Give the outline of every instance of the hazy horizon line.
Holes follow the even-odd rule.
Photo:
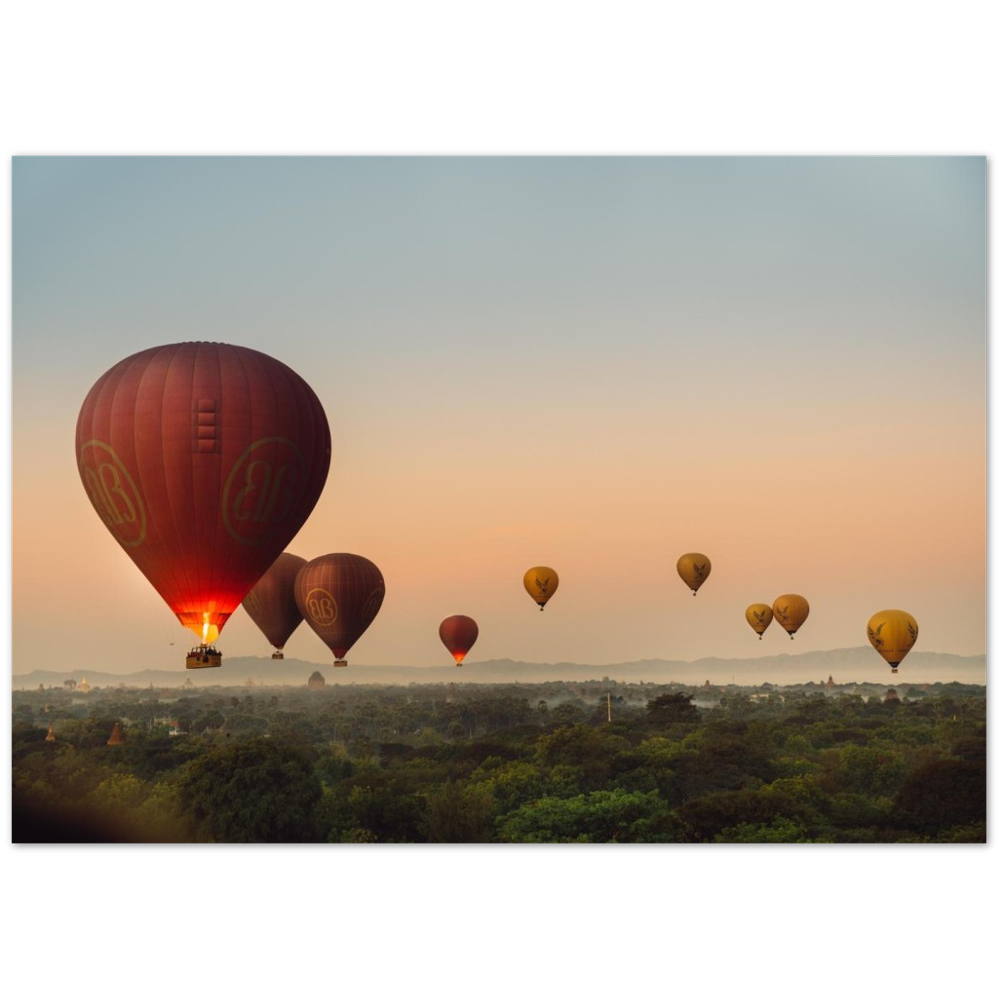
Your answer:
[[[692,660],[670,659],[665,657],[624,660],[607,663],[582,663],[568,660],[550,661],[516,660],[507,657],[482,660],[466,660],[458,669],[483,665],[504,663],[552,668],[563,667],[606,669],[618,667],[660,663],[695,665],[708,662],[743,662],[752,663],[768,659],[865,652],[868,647],[854,646],[829,649],[773,653],[744,657],[707,656]],[[27,677],[34,673],[63,673],[70,677],[76,673],[111,674],[121,676],[143,673],[173,673],[176,669],[167,667],[143,667],[125,671],[102,668],[74,668],[65,672],[51,667],[34,667],[25,672],[16,673],[12,666],[11,678]],[[411,664],[363,663],[353,662],[349,665],[361,669],[386,669],[431,670],[453,667],[451,663],[443,662],[421,666]],[[242,654],[230,657],[228,662],[239,660],[258,660],[268,663],[300,663],[318,667],[333,667],[329,662],[290,657],[282,661],[273,661],[269,654]],[[986,659],[987,652],[972,654],[951,653],[932,650],[912,651],[911,658],[918,659],[929,656],[944,656],[962,660]],[[179,675],[183,669],[178,667],[176,671]]]

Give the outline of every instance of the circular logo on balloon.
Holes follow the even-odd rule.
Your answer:
[[[333,624],[338,615],[338,609],[336,601],[329,592],[321,588],[313,588],[307,593],[305,602],[308,615],[317,625],[324,627]]]
[[[361,617],[362,621],[367,624],[371,622],[377,614],[384,599],[384,587],[380,586],[371,592],[362,608]]]
[[[268,436],[251,444],[235,463],[227,476],[222,497],[222,516],[227,531],[232,538],[245,544],[257,544],[270,538],[297,509],[306,486],[306,464],[298,446],[288,438]]]
[[[111,446],[96,439],[91,439],[81,446],[79,458],[79,469],[82,480],[94,507],[100,517],[122,545],[129,548],[136,547],[144,541],[146,534],[146,511],[140,494],[128,471]]]

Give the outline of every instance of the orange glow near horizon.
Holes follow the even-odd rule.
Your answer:
[[[281,163],[81,163],[73,171],[124,170],[130,183],[101,186],[113,209],[96,254],[93,229],[65,212],[19,224],[13,396],[13,643],[15,672],[37,667],[37,622],[48,621],[47,654],[65,669],[104,666],[102,620],[120,608],[123,640],[143,653],[142,666],[173,668],[174,616],[95,516],[74,466],[73,429],[85,392],[112,363],[144,347],[186,339],[226,340],[267,352],[303,375],[323,403],[332,433],[332,462],[324,493],[288,551],[306,558],[349,551],[373,560],[385,576],[386,599],[376,620],[351,651],[353,664],[431,666],[442,662],[437,623],[461,610],[480,624],[475,658],[606,664],[656,658],[749,657],[868,645],[865,623],[880,608],[906,608],[920,624],[919,651],[980,655],[986,650],[987,433],[984,162],[976,158],[580,160],[309,162],[284,186]],[[792,643],[775,622],[760,640],[744,619],[746,606],[787,593],[803,594],[812,611]],[[226,656],[270,656],[270,645],[239,607],[226,624]],[[524,591],[523,573],[536,564],[556,570],[560,589],[542,616]],[[674,568],[682,552],[704,552],[713,567],[695,601]],[[284,647],[287,658],[326,663],[326,647],[302,624]],[[42,172],[31,205],[47,212]],[[205,284],[220,260],[227,263],[218,283]],[[15,207],[23,181],[15,160]],[[177,242],[178,224],[195,237]]]

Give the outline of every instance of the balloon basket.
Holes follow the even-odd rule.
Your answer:
[[[333,666],[336,668],[342,668],[348,666],[346,659],[335,659]]]
[[[284,656],[283,652],[279,651],[275,651],[271,656],[272,660],[283,660]]]
[[[186,669],[199,669],[221,667],[222,661],[222,653],[210,646],[201,646],[191,649],[186,658]]]

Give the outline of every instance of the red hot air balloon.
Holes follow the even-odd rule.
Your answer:
[[[222,656],[210,647],[234,610],[295,535],[315,505],[325,484],[330,462],[330,432],[322,406],[309,385],[286,365],[256,350],[217,343],[181,343],[148,349],[119,362],[97,381],[84,401],[77,423],[76,450],[79,471],[90,500],[105,525],[181,621],[198,636],[202,648],[188,656],[188,666],[220,666]]]
[[[385,595],[384,579],[377,566],[366,558],[348,553],[335,553],[318,557],[302,567],[295,581],[295,599],[304,619],[335,655],[334,667],[347,667],[346,653],[367,629],[379,611]]]
[[[249,616],[276,650],[272,655],[272,659],[283,659],[283,647],[302,620],[302,615],[295,600],[294,585],[298,571],[308,563],[305,559],[286,552],[282,553],[241,602]]]
[[[475,620],[470,617],[462,615],[454,615],[442,621],[439,627],[439,635],[444,645],[453,656],[457,665],[461,665],[462,661],[475,643],[479,634],[479,629]]]

